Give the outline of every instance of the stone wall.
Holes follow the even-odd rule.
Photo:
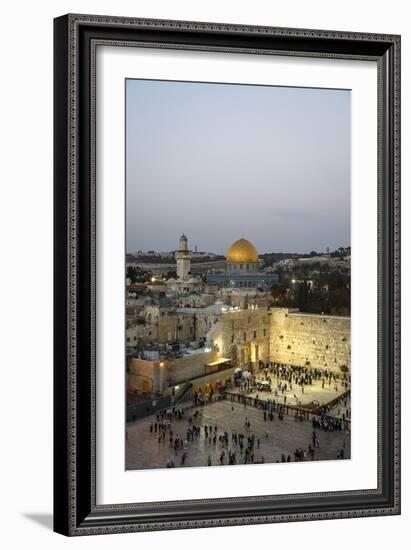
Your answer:
[[[210,363],[216,360],[219,356],[217,350],[213,349],[209,351],[198,351],[180,358],[169,360],[152,361],[136,358],[132,358],[129,366],[129,370],[127,378],[127,387],[140,393],[164,393],[168,387],[196,378],[210,374],[212,369],[205,367]]]
[[[129,371],[127,377],[127,388],[142,393],[163,393],[167,385],[167,381],[168,373],[167,366],[164,362],[143,360],[138,358],[133,358],[129,366]]]
[[[201,350],[174,360],[168,362],[168,385],[173,385],[181,383],[206,374],[206,365],[211,362],[215,361],[218,357],[217,351],[213,349],[214,350],[201,352]]]
[[[210,313],[199,308],[198,311],[188,312],[175,312],[170,309],[164,310],[156,306],[149,306],[145,308],[144,317],[144,324],[130,327],[127,332],[127,342],[129,346],[135,345],[140,342],[159,344],[177,341],[183,343],[188,343],[192,341],[205,339],[213,324],[217,322],[220,314]]]
[[[286,364],[299,365],[308,365],[314,368],[324,368],[339,372],[341,366],[351,367],[351,340],[350,335],[351,325],[350,318],[322,315],[304,314],[284,308],[273,308],[271,314],[270,347],[270,361]]]
[[[231,358],[236,366],[247,367],[259,360],[266,362],[269,358],[270,354],[269,350],[270,346],[270,313],[265,309],[248,309],[244,310],[233,311],[223,314],[221,319],[212,336],[212,344],[217,345],[223,357]]]

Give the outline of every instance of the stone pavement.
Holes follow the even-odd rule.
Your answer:
[[[226,457],[224,463],[227,464],[228,449],[236,450],[237,464],[241,462],[240,450],[231,440],[231,432],[243,433],[246,439],[248,435],[255,434],[255,461],[260,461],[263,456],[266,463],[281,461],[281,454],[290,455],[293,462],[295,448],[307,449],[312,441],[312,421],[296,422],[293,416],[284,415],[283,420],[279,420],[278,414],[274,414],[274,421],[264,420],[262,411],[254,407],[246,406],[226,400],[222,400],[205,406],[187,410],[182,420],[172,420],[173,438],[178,434],[185,440],[189,416],[197,410],[202,412],[202,417],[199,422],[201,429],[201,435],[193,441],[188,441],[188,454],[184,467],[195,466],[207,466],[207,457],[211,457],[212,466],[220,465],[221,448],[217,437],[217,444],[209,443],[204,434],[204,425],[218,426],[218,436],[226,430],[229,434],[229,446],[225,449]],[[169,437],[167,433],[164,443],[158,443],[158,434],[150,433],[150,423],[155,420],[155,415],[127,425],[128,436],[126,442],[126,469],[165,468],[168,461],[173,458],[176,467],[180,467],[182,450],[175,451],[169,447]],[[315,451],[315,460],[327,460],[336,459],[339,449],[344,448],[346,458],[350,458],[350,434],[345,432],[324,432],[318,429],[316,431],[320,446]],[[246,416],[251,424],[249,431],[244,425]],[[260,438],[259,449],[257,442]]]

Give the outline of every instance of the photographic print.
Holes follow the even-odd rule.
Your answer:
[[[350,300],[351,284],[350,185],[351,113],[350,90],[154,80],[126,79],[126,221],[125,282],[126,470],[193,467],[252,466],[256,464],[351,459],[351,343]]]
[[[54,19],[54,531],[70,536],[391,515],[400,514],[400,141],[400,35],[78,14],[68,14]]]

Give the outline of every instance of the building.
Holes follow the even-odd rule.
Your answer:
[[[224,271],[220,273],[211,273],[207,275],[207,282],[210,284],[215,284],[223,288],[248,288],[266,290],[270,289],[273,285],[279,282],[279,277],[277,274],[264,272],[261,268],[261,262],[257,250],[253,244],[246,239],[242,238],[233,243],[228,250],[226,257],[226,266]]]
[[[221,385],[227,386],[234,383],[234,367],[228,358],[220,358],[215,350],[193,349],[183,357],[161,360],[157,358],[132,358],[129,365],[127,376],[127,383],[130,393],[157,396],[169,395],[177,398],[185,389],[189,389],[189,395],[191,399],[194,391],[203,393],[207,395],[212,391],[217,391]]]

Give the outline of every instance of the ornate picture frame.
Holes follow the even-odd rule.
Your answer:
[[[296,521],[400,514],[400,36],[390,35],[176,21],[70,14],[54,19],[54,259],[55,317],[54,348],[54,531],[68,536]],[[375,61],[377,65],[378,129],[378,254],[378,423],[378,487],[373,489],[327,492],[248,496],[178,501],[144,502],[117,504],[96,504],[96,317],[96,242],[99,237],[96,230],[96,50],[103,43],[133,48],[148,47],[201,51]]]

